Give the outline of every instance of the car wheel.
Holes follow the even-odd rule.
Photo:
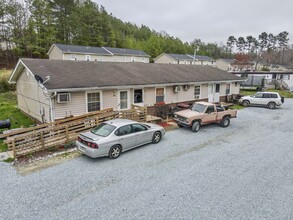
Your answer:
[[[192,132],[198,132],[200,128],[200,122],[198,121],[194,121],[191,128]]]
[[[115,145],[111,147],[109,151],[109,158],[112,159],[116,159],[120,156],[121,152],[121,147],[119,145]]]
[[[246,107],[251,103],[247,100],[243,100],[242,102],[242,106]]]
[[[221,120],[220,125],[222,127],[228,127],[230,124],[230,118],[229,117],[225,117]]]
[[[270,102],[269,104],[268,102],[268,108],[271,109],[275,109],[276,108],[276,104],[274,102]]]
[[[161,139],[162,136],[160,132],[158,131],[156,132],[155,132],[152,139],[152,143],[155,144],[159,143]]]

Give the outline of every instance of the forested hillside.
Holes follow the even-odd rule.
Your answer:
[[[0,0],[0,24],[1,26],[0,39],[8,43],[13,41],[17,47],[9,51],[0,51],[0,56],[2,63],[8,60],[15,62],[18,57],[46,58],[46,54],[48,50],[53,43],[59,43],[90,46],[105,46],[123,48],[139,49],[143,50],[154,58],[163,52],[170,53],[188,54],[193,54],[195,49],[195,43],[197,46],[197,54],[210,56],[214,58],[228,55],[216,44],[211,43],[207,44],[198,39],[191,42],[182,42],[180,39],[170,36],[164,31],[159,32],[151,29],[144,25],[139,26],[131,23],[122,21],[108,13],[104,7],[90,0],[28,0],[24,1],[20,0]]]
[[[241,36],[237,38],[230,36],[225,45],[219,45],[216,43],[205,43],[200,39],[196,39],[196,33],[194,33],[195,39],[191,42],[184,42],[180,39],[169,35],[164,31],[153,30],[145,25],[138,25],[121,20],[108,13],[105,8],[91,0],[0,0],[0,43],[5,44],[8,49],[2,50],[0,46],[0,67],[13,67],[17,61],[19,57],[40,58],[47,58],[47,53],[50,47],[54,43],[58,43],[89,46],[104,46],[122,48],[139,49],[144,51],[151,56],[151,60],[163,52],[168,53],[189,54],[206,55],[215,59],[220,58],[233,58],[235,54],[246,54],[248,59],[272,63],[289,64],[293,62],[292,50],[288,50],[289,46],[288,32],[284,31],[276,35],[264,32],[257,37],[249,36],[245,37]]]

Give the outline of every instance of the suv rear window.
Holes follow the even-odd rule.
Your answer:
[[[271,98],[272,96],[272,94],[266,93],[264,93],[263,96],[263,98]]]
[[[265,93],[263,94],[263,98],[278,98],[278,95],[277,94]]]

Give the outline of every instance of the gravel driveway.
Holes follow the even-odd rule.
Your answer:
[[[177,219],[293,219],[293,99],[286,99],[284,104],[280,109],[272,110],[265,108],[249,107],[238,112],[238,118],[231,120],[231,125],[227,128],[222,128],[216,125],[209,125],[201,128],[198,133],[193,133],[189,130],[183,128],[168,132],[162,142],[156,145],[148,145],[124,153],[117,160],[101,159],[92,159],[82,156],[55,166],[24,176],[18,175],[11,165],[4,163],[0,163],[0,219],[168,219],[172,218]]]

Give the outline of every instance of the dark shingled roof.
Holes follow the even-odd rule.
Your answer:
[[[141,50],[130,49],[120,48],[102,47],[82,46],[71,45],[57,44],[53,44],[56,46],[63,52],[66,53],[78,53],[91,54],[110,55],[114,54],[115,55],[127,55],[144,56],[148,56],[148,57],[150,56],[143,51]]]
[[[20,59],[25,65],[34,75],[38,75],[45,80],[46,76],[50,76],[50,80],[45,83],[45,87],[50,90],[59,89],[87,88],[92,87],[101,87],[135,85],[168,84],[215,81],[239,81],[241,78],[225,71],[220,70],[213,67],[206,66],[190,65],[155,64],[145,63],[124,63],[102,62],[73,61],[63,60],[32,59]]]
[[[180,60],[188,60],[193,61],[193,58],[187,55],[183,54],[166,54],[169,56],[173,58],[173,59]]]
[[[111,53],[115,55],[128,55],[145,56],[150,56],[144,52],[145,51],[132,49],[119,48],[103,47],[103,48],[107,50]]]
[[[204,61],[216,61],[210,57],[206,56],[198,55],[192,55],[188,54],[188,57],[189,55],[192,59],[195,58],[195,60]]]
[[[71,45],[55,44],[62,52],[71,53],[80,53],[93,54],[110,55],[112,55],[109,52],[104,49],[100,47],[82,46]]]

